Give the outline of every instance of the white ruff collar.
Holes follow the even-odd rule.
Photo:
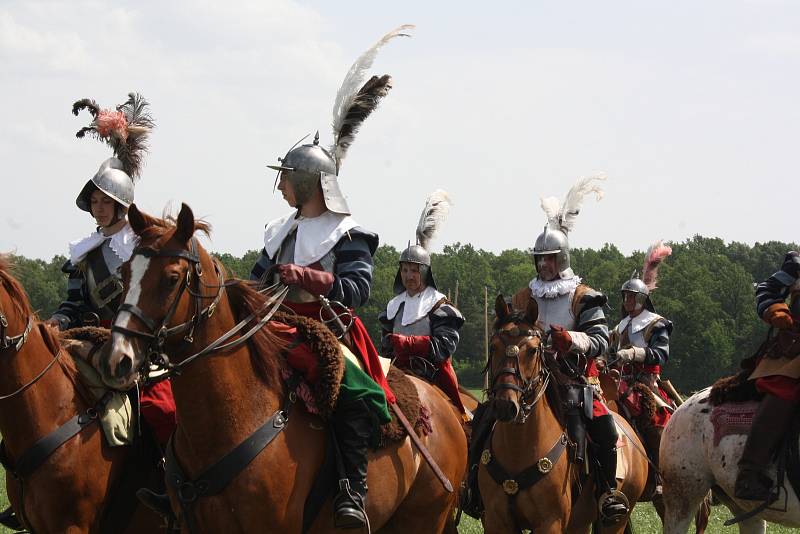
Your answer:
[[[622,320],[617,327],[618,332],[621,334],[630,322],[631,333],[636,333],[644,329],[655,320],[662,317],[644,308],[640,314],[633,318],[629,315]]]
[[[129,224],[126,223],[118,232],[109,236],[104,235],[100,230],[82,239],[74,241],[69,244],[69,250],[70,260],[73,264],[77,264],[85,258],[89,252],[100,246],[105,240],[109,239],[109,245],[112,251],[124,262],[129,260],[133,251],[138,244],[139,238],[133,231]]]
[[[319,216],[312,218],[299,217],[297,211],[270,222],[266,227],[264,241],[268,257],[273,258],[288,235],[296,228],[297,230],[294,253],[294,263],[301,266],[305,266],[315,263],[328,253],[348,231],[358,226],[357,222],[350,216],[327,211]]]
[[[558,279],[551,281],[542,281],[537,277],[532,280],[529,285],[532,295],[539,298],[555,298],[569,293],[573,293],[582,280],[577,275],[572,277],[564,279]]]
[[[401,322],[404,327],[411,324],[426,316],[434,306],[438,302],[446,296],[429,285],[421,292],[413,296],[409,296],[407,291],[404,291],[393,298],[387,305],[387,317],[390,321],[394,319],[401,305],[405,304]]]

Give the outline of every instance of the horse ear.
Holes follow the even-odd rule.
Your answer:
[[[538,306],[537,301],[533,298],[529,298],[528,303],[526,308],[526,312],[525,316],[528,323],[532,325],[535,325],[538,318]]]
[[[187,204],[182,203],[181,209],[177,219],[177,226],[175,234],[175,237],[185,244],[193,237],[195,230],[195,219],[191,209]]]
[[[151,224],[146,217],[138,208],[135,204],[131,204],[127,212],[128,221],[131,227],[136,234],[139,235]]]
[[[495,301],[495,312],[498,319],[502,320],[506,318],[509,313],[509,309],[508,305],[505,300],[504,296],[502,294],[498,294]]]

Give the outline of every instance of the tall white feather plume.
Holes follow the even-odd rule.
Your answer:
[[[556,197],[549,197],[545,198],[541,197],[541,206],[547,217],[549,226],[554,229],[560,229],[560,221],[561,201]]]
[[[448,215],[451,203],[448,193],[446,191],[439,189],[430,194],[426,200],[426,204],[421,214],[416,231],[417,244],[428,250],[428,246],[439,230],[441,225]]]
[[[371,67],[380,49],[392,39],[399,36],[411,36],[406,31],[414,29],[415,25],[407,24],[395,29],[385,35],[353,63],[345,77],[337,93],[333,109],[333,116],[332,123],[334,139],[334,146],[336,146],[336,138],[342,128],[346,114],[352,105],[355,98],[364,83],[367,72]]]
[[[580,178],[569,191],[559,211],[559,225],[561,230],[566,233],[570,232],[574,227],[578,215],[582,206],[584,197],[590,193],[594,193],[598,202],[603,197],[604,193],[599,184],[594,182],[606,180],[607,178],[606,173],[599,173],[588,177]]]

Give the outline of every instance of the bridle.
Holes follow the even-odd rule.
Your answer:
[[[9,336],[7,333],[7,329],[9,325],[6,315],[0,309],[0,350],[12,348],[16,351],[20,350],[26,341],[34,325],[34,319],[33,314],[29,316],[26,326],[23,332],[15,336]]]
[[[34,315],[29,315],[26,326],[23,332],[14,336],[9,336],[6,331],[9,325],[6,315],[0,309],[0,350],[12,349],[16,352],[20,351],[27,340],[34,326]],[[42,371],[37,374],[33,379],[10,394],[0,396],[0,401],[6,400],[15,397],[25,391],[39,381],[55,363],[59,359],[61,352],[60,346],[56,353],[51,360]]]
[[[520,409],[512,423],[516,424],[524,424],[533,408],[546,391],[551,374],[543,357],[537,374],[525,378],[520,371],[520,354],[532,338],[538,338],[543,341],[543,334],[540,330],[530,325],[516,325],[512,328],[507,330],[496,328],[493,333],[491,339],[500,341],[504,348],[503,359],[503,366],[498,371],[493,373],[492,378],[490,396],[494,397],[499,390],[509,389],[519,393],[519,403]],[[498,383],[498,379],[506,375],[511,375],[515,381]],[[541,344],[533,350],[532,357],[541,357],[542,349]],[[492,372],[492,361],[493,357],[490,353],[487,365],[487,372]],[[522,337],[520,341],[515,342],[510,338]],[[507,366],[508,361],[511,365]]]
[[[190,266],[164,318],[159,322],[151,318],[135,304],[124,303],[119,306],[118,313],[125,311],[134,316],[146,326],[149,332],[132,329],[114,324],[111,328],[112,333],[116,332],[149,341],[147,348],[147,356],[151,363],[165,368],[169,367],[169,360],[164,351],[164,346],[167,340],[176,335],[185,333],[183,340],[187,343],[192,343],[195,328],[204,320],[212,316],[221,298],[225,285],[221,271],[215,261],[214,265],[221,284],[216,286],[217,292],[214,296],[204,295],[200,290],[203,272],[196,246],[196,240],[191,238],[191,250],[175,249],[166,249],[158,250],[147,247],[135,248],[131,256],[131,260],[138,255],[149,258],[172,257],[186,260]],[[176,312],[185,291],[194,298],[194,314],[189,320],[174,326],[168,326]],[[197,290],[192,290],[192,272],[197,275]],[[213,298],[212,303],[203,309],[203,299]]]
[[[219,284],[207,284],[202,281],[203,272],[197,250],[196,238],[191,238],[190,250],[180,249],[155,249],[148,247],[138,247],[132,252],[131,259],[138,255],[150,258],[168,257],[184,259],[191,264],[182,283],[164,318],[158,322],[149,316],[135,304],[123,303],[117,313],[125,311],[134,316],[148,328],[149,332],[138,330],[113,324],[110,331],[148,341],[145,362],[150,364],[143,367],[142,371],[149,382],[159,381],[179,374],[184,367],[199,357],[235,348],[247,341],[258,330],[265,325],[282,303],[289,290],[285,285],[275,290],[261,308],[246,318],[198,353],[183,359],[180,363],[172,364],[164,349],[167,340],[179,334],[184,334],[183,339],[185,343],[192,343],[195,330],[203,321],[212,317],[221,300],[225,288],[240,282],[235,280],[225,281],[222,270],[216,260],[213,261]],[[168,326],[175,314],[185,291],[194,299],[194,313],[188,321],[172,326]],[[271,307],[270,310],[249,330],[233,341],[227,342],[233,336],[243,330],[246,325],[255,318],[257,313]],[[150,366],[156,369],[165,371],[153,379],[149,378]],[[217,289],[216,295],[204,295],[200,287]],[[214,299],[208,306],[203,307],[203,299]],[[193,271],[196,275],[196,289],[192,289],[193,281]]]

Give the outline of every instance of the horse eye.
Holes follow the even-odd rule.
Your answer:
[[[171,286],[176,286],[180,280],[180,275],[178,274],[172,274],[168,276],[168,281],[170,285]]]

